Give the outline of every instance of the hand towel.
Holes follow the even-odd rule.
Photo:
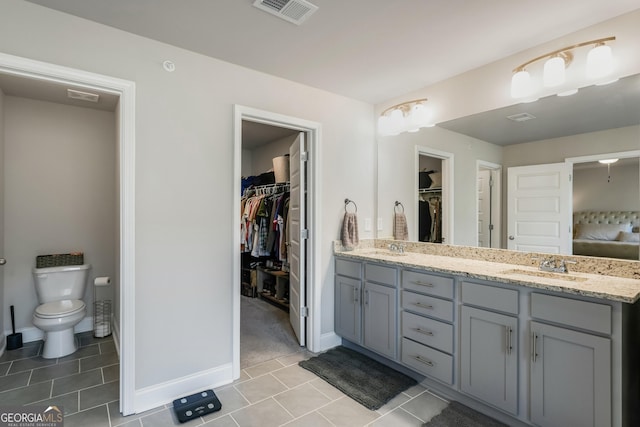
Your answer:
[[[393,233],[394,239],[399,240],[408,240],[408,229],[406,217],[404,213],[400,212],[394,213]]]
[[[344,217],[342,227],[341,235],[342,245],[347,249],[354,249],[359,242],[358,231],[357,218],[355,213],[351,213],[347,212]]]

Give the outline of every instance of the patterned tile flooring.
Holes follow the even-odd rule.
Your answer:
[[[447,403],[418,385],[397,396],[389,403],[377,411],[368,410],[313,374],[299,367],[297,363],[311,355],[307,352],[290,354],[242,370],[241,378],[232,384],[214,389],[223,406],[221,411],[181,424],[177,421],[170,404],[140,414],[124,417],[118,413],[119,373],[118,358],[112,338],[95,339],[90,332],[79,334],[81,347],[75,354],[59,359],[45,359],[40,356],[42,342],[26,343],[22,349],[5,352],[0,359],[0,402],[4,405],[54,404],[63,406],[65,411],[65,427],[113,427],[117,426],[136,427],[193,426],[222,427],[266,427],[270,426],[309,427],[368,426],[385,427],[420,426],[442,410]]]

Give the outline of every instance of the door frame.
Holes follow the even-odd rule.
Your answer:
[[[476,160],[476,183],[478,180],[478,175],[481,170],[489,170],[492,176],[496,177],[494,189],[495,192],[492,192],[492,197],[491,206],[493,214],[491,220],[496,220],[497,226],[494,226],[494,229],[495,244],[490,247],[495,248],[502,248],[502,165],[482,160]],[[479,204],[476,190],[476,235],[478,235],[478,218]]]
[[[118,128],[116,133],[118,150],[117,163],[119,179],[119,202],[118,267],[120,287],[119,312],[120,325],[113,330],[117,336],[114,340],[120,356],[120,370],[119,374],[120,386],[120,411],[124,416],[135,413],[135,241],[135,83],[131,81],[6,54],[0,52],[0,73],[13,75],[36,80],[67,84],[103,91],[119,96],[119,101],[116,113]]]
[[[233,184],[233,206],[232,245],[231,249],[233,263],[232,275],[232,371],[234,380],[240,378],[240,307],[241,285],[240,236],[240,216],[242,165],[242,120],[292,129],[306,133],[307,156],[307,224],[308,234],[307,245],[306,292],[308,312],[307,323],[307,348],[314,353],[320,351],[321,331],[321,286],[322,280],[320,268],[321,262],[321,219],[319,201],[321,190],[320,172],[321,168],[320,146],[321,142],[321,123],[245,106],[234,104],[233,112],[234,120],[234,140],[233,163],[234,167]]]
[[[442,226],[443,244],[454,244],[454,196],[454,154],[425,146],[416,146],[414,172],[414,191],[417,192],[419,188],[419,168],[421,155],[441,159],[442,161],[442,196],[445,201],[442,205]],[[414,237],[419,235],[419,221],[415,220],[413,226]],[[414,218],[419,219],[419,203],[416,202],[414,209]]]

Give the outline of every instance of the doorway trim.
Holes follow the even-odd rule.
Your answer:
[[[135,83],[130,81],[6,54],[0,52],[0,73],[7,74],[33,79],[84,87],[114,94],[120,96],[116,114],[118,126],[117,132],[119,195],[119,233],[118,237],[120,296],[120,322],[118,336],[115,342],[118,347],[120,356],[120,411],[124,415],[134,414],[135,410],[135,194]]]
[[[492,212],[496,212],[492,216],[491,220],[496,222],[494,229],[495,233],[495,241],[498,246],[490,246],[493,248],[502,248],[502,165],[482,160],[476,160],[476,182],[478,181],[480,170],[489,170],[493,178],[494,174],[497,178],[495,181],[495,194],[493,194],[494,198],[491,203]],[[476,191],[476,236],[479,232],[479,221],[478,214],[479,210],[478,191]]]
[[[442,159],[442,196],[445,201],[442,206],[442,227],[444,240],[443,244],[454,244],[454,230],[453,226],[454,204],[454,154],[425,146],[416,146],[414,172],[414,188],[416,192],[419,187],[419,168],[421,155]],[[418,221],[414,221],[414,235],[418,237]],[[419,218],[419,205],[416,201],[415,208],[415,218]]]
[[[234,104],[234,139],[233,162],[234,167],[233,184],[233,196],[232,257],[233,262],[232,275],[232,367],[233,379],[240,378],[240,309],[241,281],[240,252],[240,216],[242,165],[242,124],[243,120],[301,131],[307,134],[307,151],[308,155],[307,166],[307,229],[309,229],[307,247],[307,269],[306,291],[308,312],[307,322],[307,348],[314,353],[321,350],[321,286],[322,280],[320,268],[321,262],[321,218],[318,200],[321,193],[321,182],[320,178],[321,162],[320,154],[321,128],[320,123],[250,107]]]

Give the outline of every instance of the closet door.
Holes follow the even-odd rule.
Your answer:
[[[290,197],[288,218],[289,222],[289,237],[290,241],[289,250],[290,274],[290,322],[301,346],[306,346],[306,329],[305,314],[306,298],[305,294],[306,286],[305,258],[306,252],[306,236],[305,209],[306,205],[305,160],[303,155],[305,148],[304,133],[300,133],[296,140],[290,147]]]

